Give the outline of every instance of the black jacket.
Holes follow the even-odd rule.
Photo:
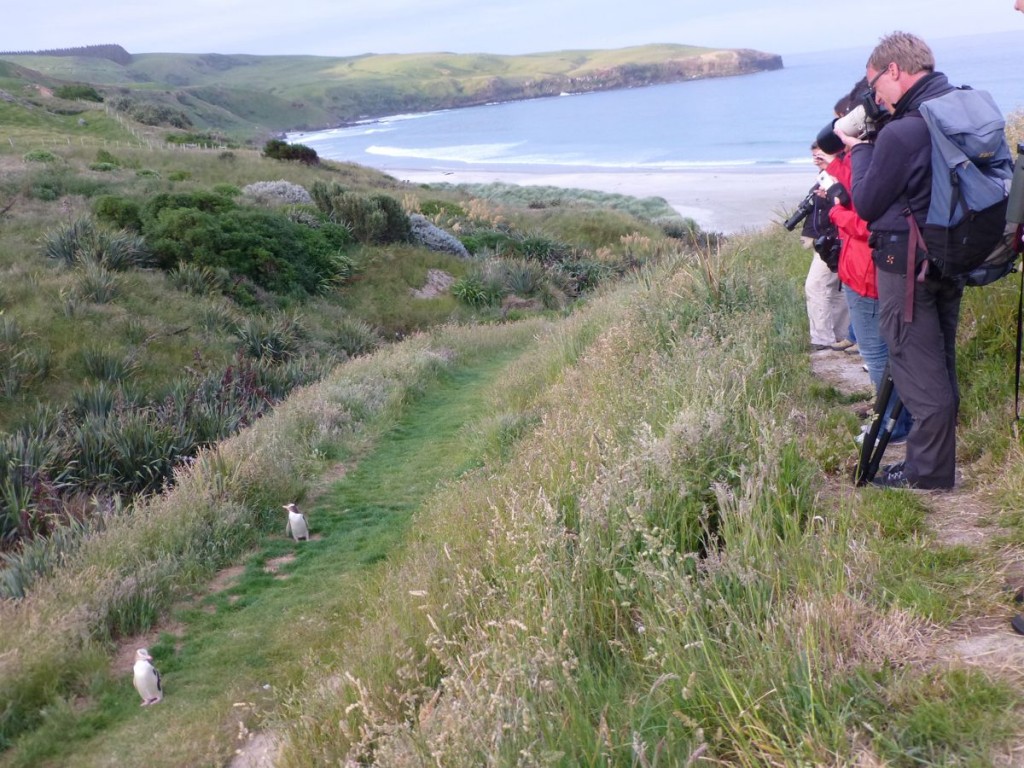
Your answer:
[[[944,74],[936,72],[921,78],[896,104],[892,118],[881,129],[874,143],[854,145],[851,153],[853,174],[851,195],[856,212],[868,222],[871,232],[907,233],[908,227],[904,214],[908,204],[919,224],[923,226],[930,202],[931,190],[931,145],[928,129],[918,110],[922,102],[953,90]]]

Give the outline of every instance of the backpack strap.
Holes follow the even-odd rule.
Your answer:
[[[904,321],[908,323],[913,322],[913,313],[915,282],[924,282],[929,267],[928,250],[917,222],[908,206],[903,212],[908,224],[909,235],[906,268],[906,278],[904,296]],[[925,255],[918,268],[916,258],[919,248]]]

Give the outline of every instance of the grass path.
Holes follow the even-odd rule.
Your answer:
[[[413,514],[433,489],[481,462],[480,449],[466,428],[489,414],[489,390],[522,350],[507,349],[444,376],[415,401],[369,456],[303,506],[315,540],[296,543],[284,537],[284,510],[279,535],[270,536],[226,588],[187,597],[158,637],[136,639],[126,651],[148,641],[164,678],[166,697],[162,704],[142,710],[131,684],[129,662],[59,718],[26,738],[1,761],[8,765],[94,766],[107,765],[183,766],[224,764],[259,720],[259,713],[274,705],[276,693],[301,678],[303,663],[329,653],[334,629],[359,618],[365,585],[371,581],[375,566],[401,545]]]

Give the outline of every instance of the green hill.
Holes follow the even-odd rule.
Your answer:
[[[748,50],[719,50],[679,45],[649,45],[616,50],[576,50],[513,56],[438,53],[341,57],[144,53],[113,57],[81,55],[0,54],[0,59],[16,64],[40,85],[67,82],[92,84],[109,104],[126,113],[147,105],[183,115],[191,129],[219,132],[237,139],[263,140],[270,134],[335,126],[360,118],[555,95],[564,92],[586,92],[699,78],[740,74],[782,67],[780,56]],[[20,93],[15,94],[39,103],[36,95]]]

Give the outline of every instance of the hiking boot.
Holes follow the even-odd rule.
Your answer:
[[[856,343],[848,339],[844,339],[834,343],[830,345],[830,348],[835,351],[844,351],[853,346]]]
[[[913,488],[915,487],[907,477],[903,468],[881,473],[871,480],[871,484],[878,487],[898,489],[901,488]]]
[[[826,344],[822,344],[810,343],[809,347],[811,352],[816,352],[821,351],[828,350],[832,347]]]
[[[859,354],[859,344],[854,343],[842,350],[847,354],[854,355]]]
[[[1011,620],[1011,626],[1013,630],[1019,634],[1024,635],[1024,617],[1020,614],[1016,614]]]

